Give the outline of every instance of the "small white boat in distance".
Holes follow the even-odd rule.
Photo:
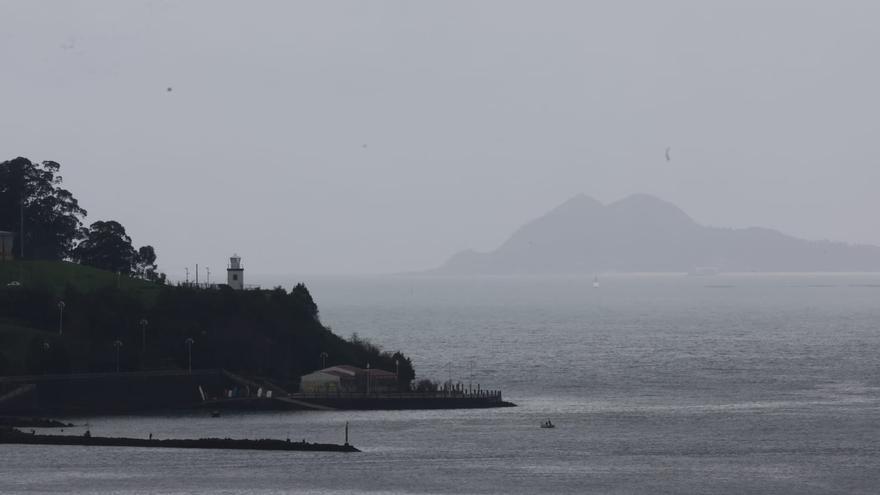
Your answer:
[[[599,283],[598,276],[594,276],[593,287],[595,288],[599,288]]]
[[[702,266],[700,267],[695,267],[688,272],[688,276],[715,276],[719,275],[721,271],[718,267],[710,266]]]

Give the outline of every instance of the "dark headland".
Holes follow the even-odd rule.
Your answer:
[[[499,392],[488,393],[483,389],[465,390],[462,383],[415,380],[415,363],[401,350],[383,350],[380,345],[358,337],[343,338],[324,325],[309,289],[300,282],[268,289],[244,284],[246,273],[240,255],[230,256],[226,283],[200,283],[191,279],[171,284],[159,269],[157,252],[150,244],[135,248],[122,222],[106,219],[84,224],[87,213],[70,191],[63,189],[59,162],[36,162],[20,157],[0,163],[0,209],[0,415],[68,415],[130,413],[197,408],[207,403],[213,408],[348,409],[505,407]],[[309,390],[300,382],[309,376]]]

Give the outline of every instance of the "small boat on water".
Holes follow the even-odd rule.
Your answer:
[[[219,410],[213,410],[211,413],[211,417],[213,418],[217,418],[221,416],[221,414]]]
[[[716,276],[720,274],[720,270],[718,267],[710,266],[704,266],[702,267],[695,267],[687,273],[688,276]]]
[[[599,288],[600,284],[599,283],[598,276],[594,276],[593,285],[594,288]]]
[[[540,428],[544,428],[547,429],[551,428],[555,428],[555,425],[549,420],[545,421],[547,422],[542,422],[540,426]]]

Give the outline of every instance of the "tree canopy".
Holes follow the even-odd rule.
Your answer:
[[[303,314],[314,320],[318,320],[318,307],[306,286],[302,283],[297,283],[290,292],[290,297],[295,307]]]
[[[14,241],[14,253],[20,257],[22,240],[24,241],[24,259],[37,259],[60,260],[69,258],[81,234],[82,219],[87,214],[70,191],[62,188],[62,177],[58,174],[60,166],[57,162],[45,161],[37,164],[23,157],[20,157],[0,163],[0,230],[8,230],[18,233],[22,231],[22,216],[24,221],[24,238],[17,234]]]
[[[126,233],[125,229],[119,222],[112,221],[98,221],[91,224],[88,229],[84,229],[83,234],[84,239],[78,244],[73,253],[75,260],[80,263],[102,269],[127,274],[131,273],[137,268],[138,252],[132,247],[131,239]]]
[[[158,272],[155,249],[148,244],[135,251],[123,226],[118,221],[98,221],[83,229],[82,221],[87,214],[70,191],[63,189],[59,163],[53,161],[33,162],[24,157],[0,162],[0,229],[15,232],[13,254],[17,257],[22,257],[22,240],[24,244],[23,259],[58,260],[71,259],[79,263],[143,278],[147,280],[164,282],[164,275]]]
[[[158,274],[157,271],[156,259],[157,257],[154,248],[150,245],[148,245],[139,247],[136,256],[135,274],[141,278],[153,281],[164,280],[164,274]]]

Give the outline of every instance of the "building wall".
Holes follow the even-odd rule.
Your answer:
[[[364,393],[368,390],[372,393],[398,392],[398,385],[396,375],[382,370],[374,370],[368,373],[367,370],[358,368],[341,370],[337,370],[332,367],[324,370],[319,370],[301,377],[300,390],[304,392],[315,393],[341,392],[346,393]],[[345,372],[353,372],[351,377]],[[369,376],[369,388],[366,384]]]
[[[307,393],[334,393],[339,392],[338,383],[331,381],[323,382],[311,381],[301,383],[301,391]]]
[[[301,382],[300,387],[303,392],[316,393],[321,393],[336,392],[340,391],[340,381],[339,377],[332,375],[318,372],[301,376]]]
[[[243,279],[243,269],[228,269],[228,279],[227,284],[233,289],[238,290],[242,290],[244,286]]]

